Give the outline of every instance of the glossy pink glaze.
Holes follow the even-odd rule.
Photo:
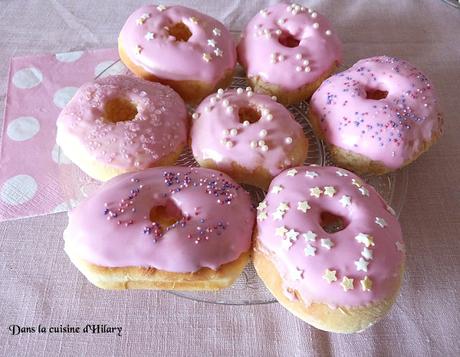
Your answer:
[[[200,168],[172,167],[162,167],[118,176],[104,184],[95,194],[84,201],[69,214],[69,223],[64,233],[65,250],[71,251],[79,257],[94,264],[107,267],[152,267],[165,271],[183,273],[196,271],[204,267],[216,270],[223,264],[233,261],[250,248],[252,230],[254,222],[254,210],[251,205],[249,194],[225,174],[212,170]],[[152,207],[172,204],[179,208],[185,218],[170,229],[157,235],[148,214]]]
[[[398,284],[401,268],[404,258],[401,228],[397,219],[390,213],[391,209],[371,186],[365,184],[355,175],[348,171],[334,167],[307,166],[284,171],[272,181],[268,194],[258,209],[258,243],[274,262],[284,281],[284,286],[288,297],[290,288],[297,290],[305,303],[323,303],[333,307],[352,307],[363,306],[390,297]],[[349,224],[341,231],[334,233],[326,233],[320,225],[320,216],[322,212],[329,212],[344,218]],[[354,238],[360,233],[371,235],[375,245],[367,247],[372,251],[372,258],[368,259],[367,272],[358,271],[354,262],[360,259],[365,245]],[[354,289],[345,292],[340,284],[344,276],[354,279]],[[372,291],[363,291],[360,282],[367,275],[373,282]],[[329,283],[323,278],[326,269],[335,270],[337,281]],[[286,203],[289,207],[279,219],[273,216],[281,203]],[[288,230],[295,230],[282,236],[276,233],[276,228],[284,226]],[[316,187],[323,191],[318,198],[311,196],[310,190]],[[331,249],[324,247],[321,239],[330,239],[333,245]],[[324,186],[332,186],[336,192],[329,192],[332,197],[324,194]],[[298,209],[298,201],[307,201],[309,208]],[[302,235],[310,231],[317,235],[309,241]],[[305,248],[309,245],[316,250],[314,255],[307,255]],[[348,205],[341,202],[343,196],[349,196],[352,202]],[[382,226],[376,223],[376,218],[383,218]],[[281,186],[281,192],[275,193],[277,186]],[[302,277],[296,281],[296,273]],[[284,242],[288,240],[293,244]]]
[[[231,168],[231,164],[235,163],[251,171],[262,166],[274,176],[287,167],[292,166],[292,159],[288,156],[297,141],[304,136],[302,127],[295,120],[288,110],[269,96],[256,93],[240,88],[236,90],[221,91],[209,96],[200,104],[196,110],[191,131],[191,138],[193,155],[199,160],[205,160],[210,159],[217,163],[221,169]],[[255,123],[240,123],[239,109],[250,107],[259,111],[261,118]]]
[[[335,64],[341,62],[341,44],[338,37],[326,19],[315,11],[296,4],[279,3],[262,10],[249,21],[238,47],[238,54],[239,60],[246,69],[248,77],[260,76],[265,82],[277,85],[288,90],[294,90],[315,81]],[[284,37],[287,32],[301,42],[297,47],[286,47],[279,42],[280,36]]]
[[[79,142],[87,154],[95,160],[111,166],[138,170],[150,167],[167,155],[177,151],[186,144],[187,136],[187,113],[185,104],[178,94],[169,87],[135,78],[126,76],[111,76],[88,83],[83,85],[62,111],[57,120],[57,142],[65,151],[68,139]],[[114,98],[124,98],[136,105],[138,113],[133,120],[114,123],[109,122],[103,119],[105,104]]]
[[[375,161],[379,161],[389,168],[397,169],[419,152],[424,141],[430,141],[433,134],[442,131],[442,121],[437,109],[436,97],[431,83],[419,70],[406,61],[391,57],[381,56],[361,60],[349,69],[327,79],[313,95],[311,101],[311,110],[319,117],[321,127],[327,142],[337,146],[363,155]],[[376,89],[389,92],[387,97],[379,100],[367,99],[366,91]]]
[[[130,15],[123,27],[119,35],[125,52],[133,62],[159,78],[178,81],[187,80],[196,80],[216,84],[223,76],[225,71],[234,69],[236,62],[236,53],[235,44],[229,31],[222,23],[211,17],[192,9],[181,6],[148,5],[140,8]],[[192,34],[187,42],[175,41],[175,37],[171,36],[167,28],[181,22],[187,26]],[[208,54],[212,57],[208,61],[203,58],[203,54]]]

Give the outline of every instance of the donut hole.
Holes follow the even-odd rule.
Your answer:
[[[388,91],[386,91],[374,88],[367,88],[365,89],[366,95],[366,99],[375,100],[380,100],[386,98],[388,95]]]
[[[169,200],[163,204],[152,207],[149,214],[149,218],[151,222],[156,223],[160,226],[161,231],[165,231],[166,229],[182,219],[183,217],[181,210],[177,206],[172,200]]]
[[[126,99],[122,98],[115,98],[110,100],[105,104],[104,109],[103,118],[109,122],[114,123],[133,120],[138,113],[137,108],[132,102]]]
[[[290,48],[294,48],[299,46],[300,42],[301,41],[287,31],[282,31],[281,35],[278,38],[279,43],[284,46]]]
[[[191,31],[190,30],[184,23],[180,22],[175,24],[169,28],[169,34],[174,37],[175,37],[176,41],[187,42],[188,40],[192,35]]]
[[[261,117],[261,113],[256,109],[252,107],[248,106],[249,107],[243,107],[239,108],[238,113],[240,123],[247,121],[252,124],[258,121]]]
[[[328,211],[325,211],[321,213],[320,218],[320,224],[324,231],[328,233],[335,233],[343,230],[347,227],[349,223],[347,219],[341,216],[339,216],[333,213]]]

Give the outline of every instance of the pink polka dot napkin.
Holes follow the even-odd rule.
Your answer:
[[[74,201],[75,188],[71,179],[78,170],[61,152],[55,141],[56,128],[55,124],[58,114],[82,84],[93,79],[115,62],[119,58],[115,48],[94,50],[11,58],[11,62],[0,146],[0,221],[66,211]],[[103,74],[105,75],[121,73],[125,68],[117,64]]]

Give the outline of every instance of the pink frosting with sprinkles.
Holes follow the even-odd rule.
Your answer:
[[[165,271],[181,273],[194,272],[202,268],[210,268],[216,270],[222,265],[233,261],[250,248],[252,231],[255,216],[248,193],[225,174],[210,169],[178,167],[163,167],[118,176],[104,184],[96,193],[84,201],[69,214],[69,223],[64,233],[65,249],[70,250],[80,258],[97,265],[108,267],[151,267]],[[171,226],[165,229],[150,221],[149,212],[153,206],[166,206],[174,204],[181,212],[182,218]]]
[[[119,36],[125,51],[132,61],[154,75],[163,79],[180,81],[185,80],[196,80],[216,84],[222,77],[225,71],[234,69],[236,62],[236,51],[235,44],[229,31],[222,23],[211,17],[192,9],[181,6],[148,5],[140,8],[130,15],[123,27]],[[176,41],[175,37],[171,36],[168,29],[178,23],[184,23],[192,34],[188,41]]]
[[[338,37],[325,17],[313,10],[296,4],[279,3],[262,10],[249,21],[238,47],[239,60],[246,69],[248,77],[260,76],[262,80],[282,87],[289,90],[293,90],[315,81],[335,64],[341,62],[341,44]],[[287,47],[279,42],[288,34],[301,42],[295,47]]]
[[[400,59],[386,56],[380,56],[361,60],[349,69],[327,79],[313,95],[311,101],[311,109],[319,118],[326,142],[363,155],[375,161],[379,161],[389,168],[397,169],[419,152],[424,141],[430,141],[433,134],[441,132],[442,121],[437,109],[435,92],[432,85],[426,76],[408,62]],[[376,90],[389,92],[386,97],[376,100],[367,98],[367,92]]]
[[[132,168],[138,170],[150,167],[166,156],[178,150],[187,143],[187,113],[185,104],[178,94],[169,87],[135,78],[126,76],[112,76],[84,84],[62,111],[57,120],[57,143],[65,149],[68,139],[79,142],[87,154],[97,161],[113,166],[123,168]],[[135,105],[137,109],[137,113],[133,120],[112,123],[103,119],[105,105],[109,101],[118,98],[126,99]]]
[[[307,166],[286,170],[273,180],[265,200],[259,204],[257,221],[258,237],[258,249],[269,254],[283,279],[287,297],[291,296],[292,289],[298,291],[304,303],[322,303],[334,307],[354,307],[363,306],[391,297],[399,284],[401,270],[405,255],[400,225],[392,210],[372,187],[362,182],[359,177],[348,171],[334,167]],[[320,215],[326,211],[343,218],[346,223],[343,230],[333,233],[328,233],[322,228]]]
[[[289,155],[295,142],[304,137],[303,130],[301,126],[287,109],[269,96],[255,93],[249,87],[245,90],[239,88],[235,90],[219,91],[215,94],[208,96],[198,107],[193,115],[194,120],[191,131],[191,144],[194,156],[199,160],[212,160],[218,164],[221,169],[230,168],[233,162],[249,170],[253,170],[261,166],[275,176],[285,168],[292,166],[292,161]],[[255,108],[260,114],[260,119],[254,123],[246,122],[240,123],[239,108]]]

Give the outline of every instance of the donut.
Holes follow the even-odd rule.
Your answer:
[[[442,132],[442,118],[438,110],[434,88],[428,78],[409,62],[393,57],[379,56],[360,60],[350,68],[326,80],[312,96],[310,110],[308,116],[315,131],[326,143],[336,164],[360,174],[383,174],[400,168],[412,162],[438,139]]]
[[[278,3],[262,10],[250,20],[243,33],[238,46],[238,59],[246,71],[249,82],[255,91],[277,96],[279,101],[286,105],[292,104],[310,97],[319,86],[321,82],[333,73],[341,61],[341,44],[337,35],[330,25],[327,19],[314,10],[295,4]]]
[[[227,173],[238,182],[250,184],[266,189],[270,183],[271,179],[286,168],[302,164],[307,157],[308,141],[304,135],[302,127],[285,107],[269,96],[255,93],[248,87],[245,91],[241,88],[226,91],[219,89],[217,93],[206,98],[197,108],[192,117],[191,140],[192,151],[195,158],[201,166],[220,170]]]
[[[173,164],[187,144],[188,126],[188,116],[185,104],[179,95],[170,88],[161,84],[149,82],[129,76],[111,76],[84,84],[62,111],[57,120],[57,130],[56,141],[66,156],[88,175],[98,180],[104,181],[122,173],[142,170],[151,167]]]
[[[248,261],[255,215],[248,193],[225,174],[210,169],[179,167],[163,167],[120,175],[102,185],[98,190],[69,213],[69,223],[64,232],[65,251],[76,267],[96,286],[106,289],[157,289],[180,290],[216,290],[229,286],[239,275]]]
[[[400,226],[392,208],[388,206],[376,191],[351,172],[335,167],[304,166],[286,170],[274,179],[267,195],[258,207],[257,224],[254,234],[254,247],[253,258],[256,271],[267,287],[282,305],[296,316],[315,327],[327,331],[343,333],[362,331],[380,319],[392,306],[400,286],[405,260],[404,245]]]
[[[136,75],[148,80],[159,82],[170,86],[178,92],[187,103],[197,103],[220,87],[226,87],[231,83],[233,73],[236,63],[236,46],[228,29],[219,21],[211,17],[189,8],[181,6],[148,5],[140,8],[130,15],[119,34],[118,43],[119,55],[124,64]]]

